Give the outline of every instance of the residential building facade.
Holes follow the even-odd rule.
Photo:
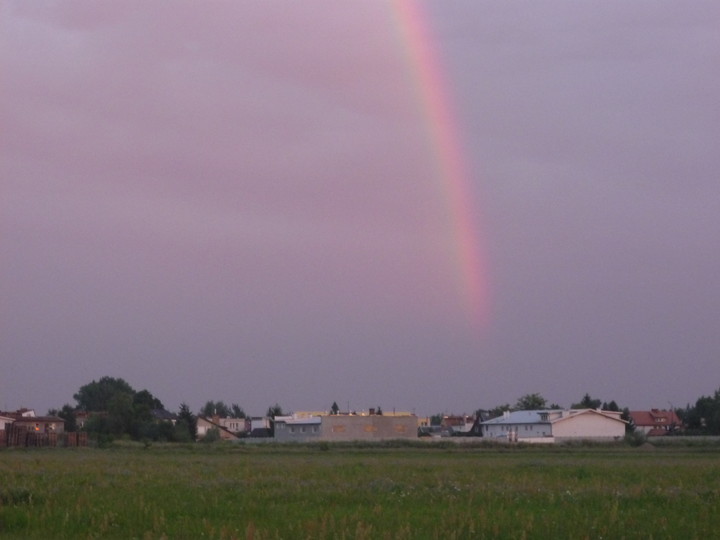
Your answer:
[[[305,442],[313,440],[319,440],[322,434],[321,429],[322,416],[303,416],[289,415],[287,416],[277,416],[274,420],[274,438],[279,442]]]
[[[544,442],[560,442],[572,440],[617,440],[624,436],[626,422],[620,418],[621,412],[605,411],[593,409],[573,409],[569,410],[539,410],[506,412],[501,416],[481,423],[483,436],[491,439],[511,441]]]
[[[683,430],[683,425],[682,421],[674,411],[670,410],[651,409],[648,411],[630,411],[629,416],[636,430],[641,432],[648,436],[663,436]]]
[[[197,436],[198,440],[203,439],[211,430],[216,429],[221,440],[239,440],[238,436],[212,420],[205,417],[199,416],[197,419]]]

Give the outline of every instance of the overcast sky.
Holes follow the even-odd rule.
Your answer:
[[[420,3],[422,20],[411,20],[400,1],[207,2],[154,0],[107,2],[5,0],[0,9],[0,408],[34,407],[40,412],[69,403],[80,386],[106,375],[126,379],[136,390],[147,388],[174,411],[184,400],[195,410],[208,400],[235,402],[256,415],[277,401],[286,410],[380,407],[424,413],[474,411],[536,392],[566,407],[586,394],[633,408],[683,406],[720,388],[720,4],[716,1],[469,1]],[[443,107],[456,118],[449,127],[467,167],[464,195],[472,212],[465,231],[458,230],[458,206],[448,201],[452,178],[443,177],[430,104],[422,100],[432,83],[444,97]],[[487,291],[483,318],[469,310],[457,249],[459,233],[466,232],[482,259],[475,276]],[[411,34],[425,24],[422,44],[440,63],[435,79],[422,78]]]

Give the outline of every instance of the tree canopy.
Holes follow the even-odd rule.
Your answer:
[[[702,396],[698,398],[694,406],[688,405],[684,411],[678,411],[680,414],[688,429],[692,432],[710,435],[720,435],[720,389],[717,389],[712,396]]]
[[[583,397],[580,402],[572,404],[570,409],[597,409],[601,407],[602,400],[598,399],[594,399],[587,392]]]
[[[511,404],[507,403],[505,404],[498,405],[492,408],[487,411],[488,418],[495,418],[503,415],[504,412],[512,410]]]
[[[169,422],[165,423],[156,420],[152,412],[157,409],[164,409],[162,402],[147,390],[135,391],[125,380],[106,376],[82,386],[74,396],[79,409],[92,414],[85,426],[85,430],[103,438],[126,435],[136,439],[158,439],[173,440],[172,426]]]
[[[277,403],[275,403],[275,404],[269,407],[267,411],[266,416],[271,417],[269,418],[274,418],[277,416],[283,416],[284,414],[282,407]]]
[[[242,407],[235,403],[234,402],[231,406],[232,417],[235,418],[246,418],[247,416],[245,412]]]
[[[93,381],[80,387],[79,391],[72,396],[78,404],[78,408],[84,411],[90,412],[95,411],[108,411],[109,403],[116,394],[120,393],[135,394],[135,390],[123,379],[104,376],[97,381]]]
[[[200,410],[199,415],[208,418],[215,416],[222,418],[245,418],[246,414],[242,408],[236,402],[228,406],[223,400],[215,401],[210,400],[206,402],[204,406]]]
[[[213,401],[211,400],[206,402],[204,406],[200,410],[199,415],[208,418],[218,415],[217,416],[224,418],[231,416],[231,408],[222,401]]]
[[[546,408],[546,399],[538,393],[534,393],[532,394],[527,394],[518,398],[514,408],[516,410],[537,410]]]

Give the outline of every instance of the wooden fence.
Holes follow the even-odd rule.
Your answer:
[[[87,432],[44,433],[35,432],[23,427],[15,427],[10,425],[8,430],[0,430],[0,447],[82,447],[87,446],[88,442]]]

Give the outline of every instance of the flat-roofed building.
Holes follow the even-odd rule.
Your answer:
[[[291,441],[305,442],[314,440],[323,441],[386,440],[418,438],[418,422],[417,417],[411,414],[324,414],[315,416],[309,415],[301,415],[279,416],[275,418],[275,439],[282,442]]]

